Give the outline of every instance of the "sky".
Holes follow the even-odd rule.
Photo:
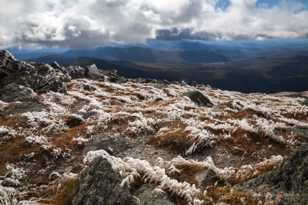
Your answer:
[[[179,38],[198,39],[232,40],[237,39],[256,39],[260,40],[268,38],[308,38],[308,0],[0,0],[0,47],[48,46],[53,47],[90,47],[108,43],[136,43],[143,42],[150,38],[154,38],[170,40]]]

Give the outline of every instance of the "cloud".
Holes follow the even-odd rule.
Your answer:
[[[273,7],[257,7],[257,0],[230,0],[230,6],[224,11],[220,11],[208,14],[203,17],[207,21],[199,21],[195,26],[195,32],[204,32],[218,34],[226,38],[235,38],[239,36],[244,36],[254,38],[261,36],[265,36],[277,38],[293,38],[305,36],[308,32],[308,25],[305,21],[308,17],[308,11],[300,9],[302,5],[293,0],[293,4],[288,4],[282,1],[280,4]],[[199,25],[199,28],[196,26]]]
[[[268,6],[264,3],[259,6],[257,0],[230,0],[229,6],[223,9],[216,6],[219,0],[110,0],[8,0],[0,0],[0,47],[33,45],[40,46],[85,47],[89,47],[108,42],[142,42],[149,38],[157,37],[161,39],[180,38],[216,38],[231,39],[242,38],[289,38],[306,37],[308,33],[308,12],[300,0],[291,2],[284,0],[273,6]]]

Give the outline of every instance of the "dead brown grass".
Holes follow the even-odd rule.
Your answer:
[[[168,126],[169,130],[170,131],[164,132],[149,139],[148,144],[161,147],[167,147],[175,151],[182,152],[189,148],[191,144],[188,137],[189,133],[189,132],[184,130],[186,126],[182,123],[183,122],[177,121],[175,122],[174,122]]]
[[[73,140],[79,136],[86,136],[87,126],[86,124],[82,124],[82,125],[71,128],[67,131],[63,133],[54,135],[49,137],[51,144],[57,147],[62,148],[72,148],[74,144],[73,141]]]
[[[20,137],[18,136],[13,139],[12,138],[9,142],[2,144],[0,144],[0,167],[3,166],[4,166],[8,163],[16,163],[21,160],[24,155],[29,154],[33,152],[38,152],[40,149],[39,145],[30,145],[26,143],[24,137]]]
[[[233,205],[245,205],[243,204],[252,205],[260,205],[258,202],[260,201],[254,197],[253,196],[251,193],[244,192],[237,190],[234,189],[230,187],[217,187],[211,186],[206,189],[207,193],[207,197],[210,197],[213,201],[214,203],[221,202],[228,203],[226,204]]]

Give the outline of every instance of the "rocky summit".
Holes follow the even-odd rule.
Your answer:
[[[308,199],[308,114],[307,93],[283,93],[271,94],[253,93],[249,94],[215,89],[205,85],[189,85],[184,82],[173,82],[138,79],[126,79],[104,68],[75,66],[62,66],[57,63],[49,64],[19,61],[7,51],[0,51],[0,205],[216,205],[275,205],[290,204],[307,205]]]

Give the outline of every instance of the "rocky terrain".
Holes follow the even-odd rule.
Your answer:
[[[184,82],[173,83],[162,81],[135,79],[126,79],[117,75],[115,71],[99,70],[95,65],[87,67],[73,66],[63,67],[56,63],[50,65],[32,62],[17,61],[8,51],[0,51],[0,205],[144,205],[209,205],[213,204],[248,205],[274,205],[291,204],[308,205],[308,102],[307,93],[251,94],[219,90],[205,85],[190,86]]]

